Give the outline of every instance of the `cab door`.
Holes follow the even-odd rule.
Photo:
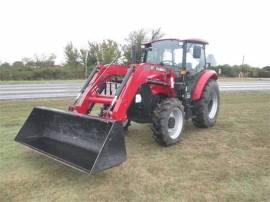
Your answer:
[[[193,43],[187,43],[185,49],[186,56],[185,57],[185,64],[188,80],[187,78],[189,90],[190,89],[192,89],[192,85],[195,81],[200,73],[206,68],[205,46],[205,45]]]

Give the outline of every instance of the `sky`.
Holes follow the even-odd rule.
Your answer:
[[[183,1],[179,0],[112,0],[43,0],[0,0],[0,61],[11,63],[24,57],[31,57],[35,54],[40,55],[53,53],[57,55],[57,63],[64,63],[64,47],[70,40],[77,48],[87,48],[87,41],[101,41],[105,39],[113,39],[122,44],[131,31],[143,28],[147,30],[159,28],[166,34],[164,38],[199,38],[207,40],[209,44],[207,54],[214,54],[218,64],[240,65],[244,55],[246,64],[259,67],[270,66],[270,1],[266,0],[190,0]]]

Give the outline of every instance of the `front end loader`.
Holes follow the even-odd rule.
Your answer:
[[[163,39],[144,44],[144,57],[142,63],[127,66],[114,64],[106,65],[98,65],[92,72],[87,79],[73,105],[69,107],[68,112],[44,107],[35,107],[14,140],[25,145],[47,156],[79,170],[91,174],[119,165],[126,160],[126,153],[124,133],[132,121],[140,123],[152,123],[153,137],[160,145],[169,146],[175,144],[180,141],[186,119],[191,119],[196,127],[210,127],[214,125],[217,119],[219,108],[219,90],[216,82],[218,74],[206,68],[205,49],[207,42],[194,39],[183,40],[173,39]],[[100,108],[97,114],[98,105]]]

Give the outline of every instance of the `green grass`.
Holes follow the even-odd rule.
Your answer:
[[[14,138],[33,106],[42,105],[64,109],[70,104],[71,100],[52,99],[46,100],[0,101],[0,201],[144,201],[270,201],[270,92],[249,93],[222,93],[220,117],[215,127],[208,129],[200,129],[193,127],[191,122],[187,122],[181,143],[171,147],[165,148],[156,144],[151,137],[150,124],[143,125],[132,123],[126,141],[128,156],[128,161],[119,166],[93,176],[88,176],[45,157],[14,142]]]

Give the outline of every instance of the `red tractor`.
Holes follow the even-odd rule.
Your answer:
[[[94,173],[118,165],[126,160],[126,150],[124,140],[124,132],[132,121],[140,123],[152,123],[153,136],[156,142],[162,145],[167,146],[177,143],[182,136],[185,120],[192,119],[193,124],[197,127],[205,128],[212,127],[216,122],[219,109],[219,91],[216,72],[207,69],[205,51],[206,41],[192,39],[183,40],[173,39],[161,39],[144,44],[142,63],[138,64],[132,64],[128,66],[111,64],[107,65],[98,65],[89,76],[74,104],[69,107],[69,112],[41,107],[35,107],[16,137],[15,140],[50,157],[87,173]],[[98,105],[102,107],[96,115]]]

